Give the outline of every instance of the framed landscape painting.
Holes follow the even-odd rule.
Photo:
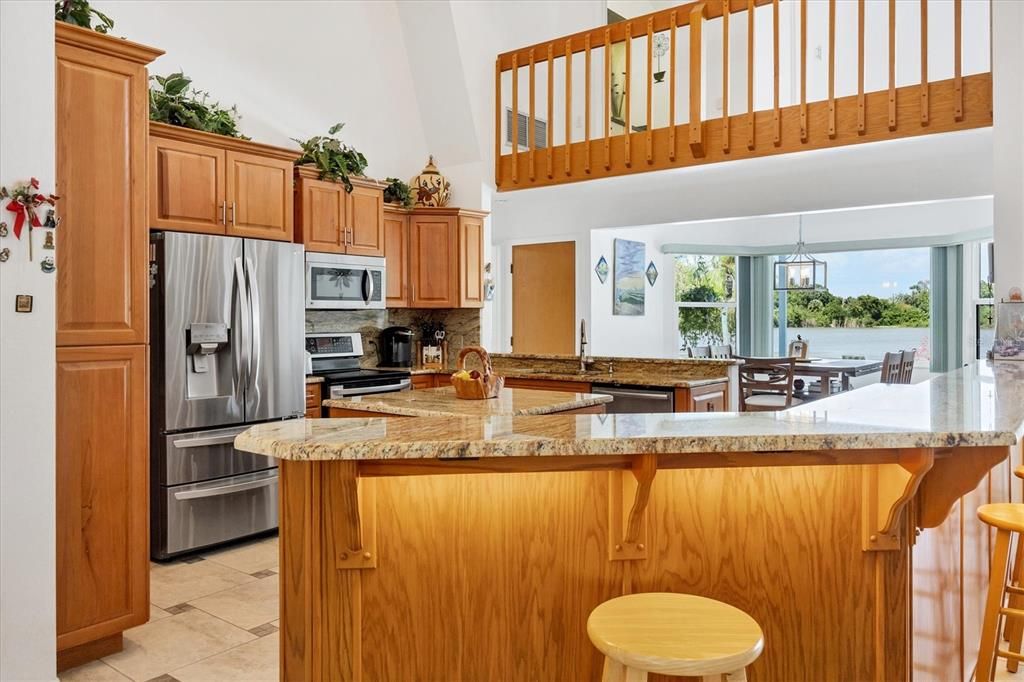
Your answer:
[[[613,315],[643,315],[645,311],[645,246],[643,242],[623,239],[614,239],[614,260]]]

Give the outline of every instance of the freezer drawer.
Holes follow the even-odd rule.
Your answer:
[[[264,471],[200,483],[162,488],[160,504],[166,508],[165,544],[154,553],[161,558],[274,529],[278,524],[278,469]]]
[[[165,451],[164,466],[156,466],[159,486],[171,486],[248,473],[276,467],[276,461],[271,458],[235,450],[233,444],[235,437],[250,427],[236,427],[165,436]]]

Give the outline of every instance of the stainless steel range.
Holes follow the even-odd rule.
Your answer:
[[[411,375],[407,370],[365,369],[360,367],[363,350],[361,334],[353,332],[310,334],[306,335],[306,350],[312,358],[312,373],[324,378],[324,398],[334,398],[409,390],[411,386]]]
[[[233,446],[234,437],[254,423],[304,415],[302,330],[304,325],[303,290],[303,248],[299,245],[238,238],[176,233],[154,233],[151,237],[151,555],[160,559],[275,529],[278,523],[278,470],[274,459],[237,451]]]

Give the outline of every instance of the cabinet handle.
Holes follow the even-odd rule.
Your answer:
[[[223,201],[221,207],[222,219],[221,221],[223,225],[227,226],[227,206],[226,201]]]
[[[231,205],[231,225],[235,227],[235,223],[236,217],[235,219],[236,211],[236,203],[233,201]]]

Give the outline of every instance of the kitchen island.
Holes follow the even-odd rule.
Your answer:
[[[281,458],[281,679],[597,680],[603,659],[586,638],[586,616],[599,602],[624,593],[652,590],[693,593],[729,602],[754,616],[765,632],[765,652],[749,669],[750,680],[838,680],[967,679],[973,669],[988,563],[988,534],[973,513],[979,504],[1021,497],[1009,474],[1020,461],[1024,419],[1024,364],[974,365],[913,386],[874,385],[777,414],[575,415],[309,420],[258,425],[236,438],[238,449]]]
[[[407,417],[467,417],[514,416],[556,414],[603,414],[607,403],[612,402],[612,397],[607,395],[509,388],[502,389],[497,397],[485,400],[466,400],[457,398],[454,389],[450,387],[398,392],[325,400],[322,405],[329,409],[329,417],[377,417],[384,416]]]

